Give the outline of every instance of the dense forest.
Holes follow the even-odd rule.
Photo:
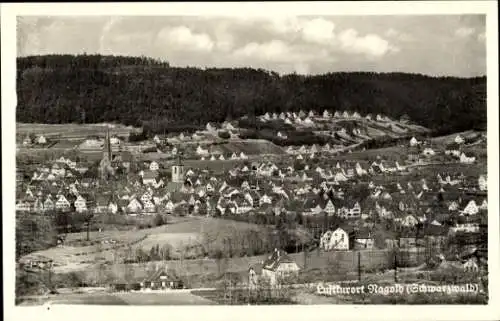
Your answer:
[[[413,121],[442,134],[471,129],[486,129],[486,77],[471,78],[431,77],[418,74],[355,72],[341,72],[310,76],[292,74],[281,76],[273,72],[248,68],[206,69],[172,67],[166,62],[143,57],[126,57],[91,55],[49,55],[17,58],[17,93],[18,97],[17,118],[19,122],[65,123],[74,122],[119,122],[128,125],[142,126],[144,122],[160,120],[174,127],[185,126],[191,127],[203,126],[210,121],[219,122],[241,116],[285,111],[312,110],[321,112],[325,109],[357,111],[363,115],[381,113],[397,119],[406,114]]]

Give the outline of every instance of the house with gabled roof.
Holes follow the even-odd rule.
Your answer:
[[[30,202],[23,200],[19,200],[16,202],[15,209],[17,211],[26,212],[30,212],[32,207],[30,203]]]
[[[330,216],[335,215],[336,209],[331,199],[328,199],[328,200],[325,205],[323,209],[324,213],[325,212]]]
[[[74,205],[76,212],[80,213],[88,211],[87,210],[87,201],[80,195],[78,195],[74,203]]]
[[[474,163],[476,159],[472,154],[468,153],[461,153],[460,158],[460,162],[463,163],[470,164]]]
[[[140,283],[141,290],[146,291],[157,290],[178,289],[183,288],[183,283],[181,279],[171,269],[170,271],[166,265],[164,268],[158,268],[145,279]]]
[[[462,213],[463,214],[470,215],[474,215],[478,213],[479,212],[479,208],[474,200],[470,200],[463,210]]]
[[[267,279],[271,286],[276,286],[280,284],[282,280],[292,277],[298,276],[300,268],[296,262],[283,250],[279,249],[275,249],[273,253],[262,263],[262,277]]]
[[[128,201],[127,208],[127,212],[129,213],[136,214],[142,212],[143,208],[143,205],[135,196]]]
[[[320,246],[324,251],[341,250],[345,251],[349,250],[350,246],[350,240],[351,236],[349,231],[340,227],[336,228],[338,229],[328,231],[323,234],[320,239]]]
[[[353,247],[357,249],[363,249],[361,250],[369,249],[373,249],[374,247],[374,240],[373,233],[368,229],[364,228],[354,232],[354,242]]]
[[[408,215],[401,221],[401,225],[404,226],[408,227],[412,227],[418,224],[419,223],[417,219],[412,215]]]
[[[145,170],[142,176],[142,183],[145,185],[152,185],[157,183],[158,171]]]
[[[59,195],[57,200],[55,204],[55,209],[62,211],[69,211],[71,207],[71,205],[67,198],[63,195]],[[46,205],[47,205],[47,200],[44,204],[44,209],[46,210],[48,209]]]
[[[487,177],[486,175],[480,175],[478,179],[478,184],[480,192],[481,191],[486,191],[488,190],[488,186]]]

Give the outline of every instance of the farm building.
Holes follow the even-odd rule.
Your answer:
[[[157,290],[178,289],[183,288],[183,283],[179,277],[172,271],[168,271],[168,267],[162,268],[164,269],[159,269],[154,272],[147,278],[140,283],[141,290],[147,291],[153,290]]]
[[[289,277],[293,277],[298,275],[300,268],[295,261],[282,250],[275,249],[273,253],[264,261],[258,266],[253,266],[249,268],[249,284],[255,286],[259,277],[261,277],[269,281],[270,285],[274,286],[278,285],[280,280],[285,279]]]

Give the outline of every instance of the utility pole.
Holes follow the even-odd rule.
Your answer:
[[[358,281],[361,282],[361,255],[359,251],[357,252],[358,264]]]
[[[53,290],[52,289],[52,281],[51,283],[52,275],[52,261],[50,261],[48,267],[48,285],[49,289]]]
[[[394,280],[396,284],[398,282],[397,273],[397,254],[395,251],[394,256]]]
[[[304,243],[302,243],[302,249],[304,256],[304,269],[306,269],[307,265],[307,248],[304,247]]]
[[[234,304],[233,303],[232,294],[232,288],[231,275],[229,275],[229,291],[230,305]]]

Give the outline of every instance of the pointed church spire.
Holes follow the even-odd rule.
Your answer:
[[[106,132],[104,146],[104,151],[105,155],[104,156],[108,158],[110,160],[112,160],[112,156],[110,139],[109,128],[109,124],[106,128]]]

